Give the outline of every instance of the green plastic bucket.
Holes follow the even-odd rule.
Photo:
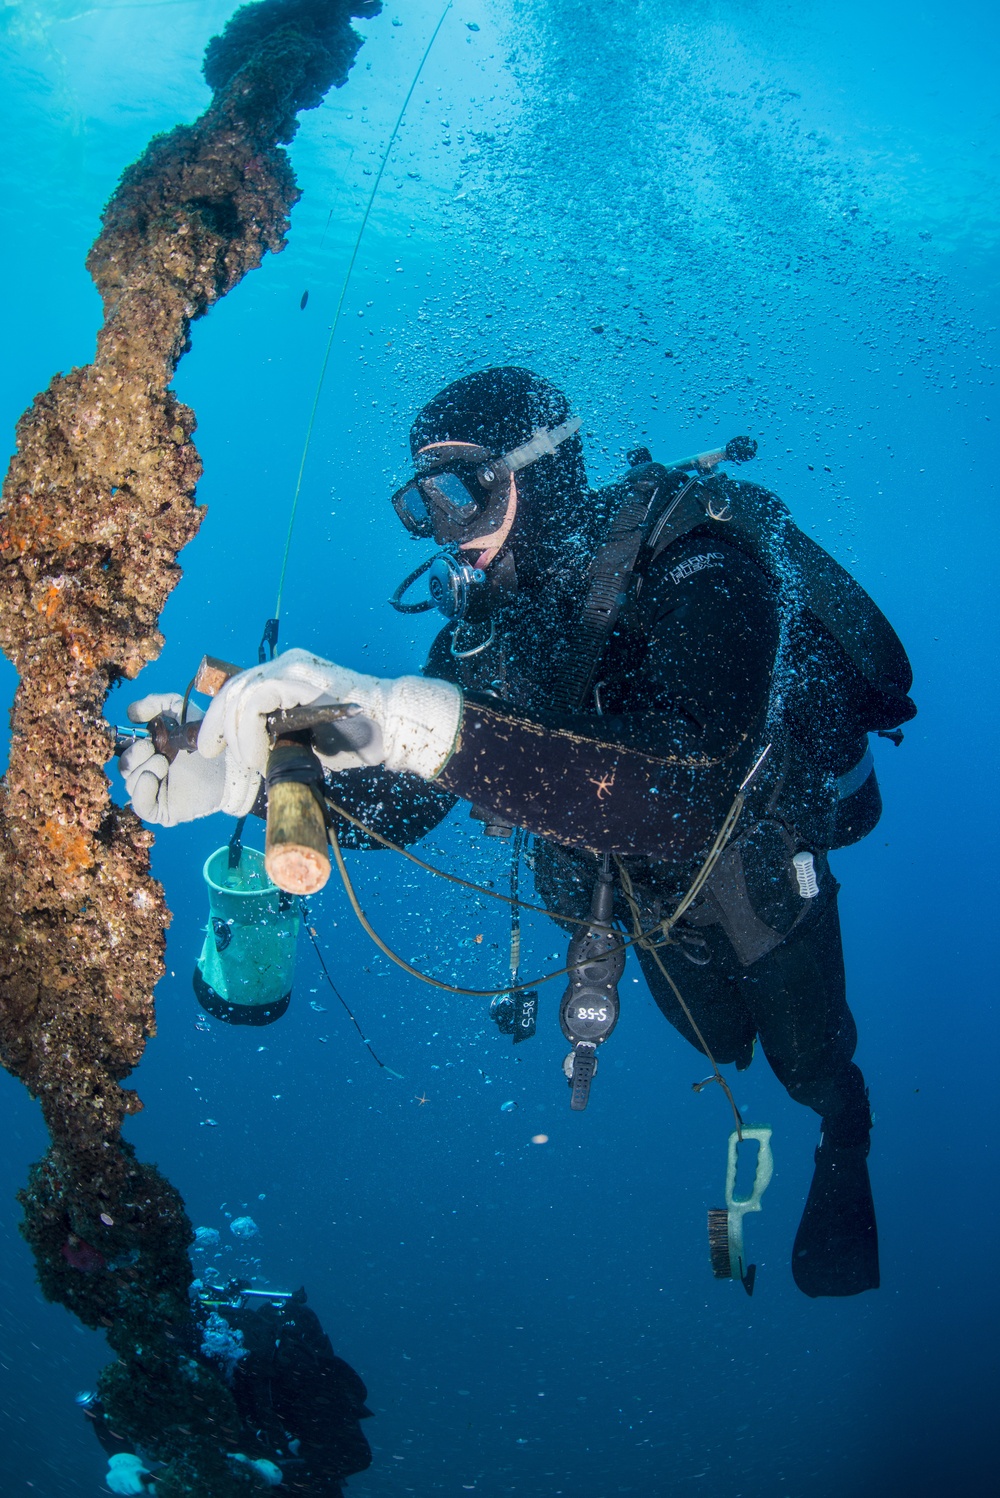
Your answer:
[[[298,902],[273,885],[264,868],[264,854],[252,848],[242,848],[238,865],[230,869],[228,845],[217,849],[205,863],[203,874],[209,895],[209,918],[204,944],[194,974],[194,989],[200,1005],[215,1018],[231,1024],[266,1026],[281,1017],[289,1005],[294,974],[297,941],[301,920]]]

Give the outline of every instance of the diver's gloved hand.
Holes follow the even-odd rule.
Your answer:
[[[228,1453],[227,1459],[235,1464],[239,1464],[250,1470],[268,1487],[277,1487],[283,1483],[283,1473],[277,1465],[267,1459],[251,1459],[243,1453]]]
[[[119,764],[133,808],[143,821],[169,826],[207,816],[220,810],[234,816],[244,815],[252,807],[259,784],[259,776],[249,774],[228,756],[223,759],[208,759],[199,753],[182,752],[171,762],[156,752],[151,740],[136,740],[120,758]],[[164,712],[180,717],[184,701],[178,693],[149,695],[129,705],[127,711],[130,722],[145,723]],[[201,709],[189,704],[188,717],[195,721],[203,716]]]
[[[110,1457],[105,1481],[108,1489],[113,1493],[129,1495],[143,1494],[148,1492],[151,1482],[151,1474],[136,1454],[121,1452]]]
[[[321,757],[326,767],[337,770],[375,764],[432,779],[441,772],[454,750],[461,721],[463,700],[460,689],[444,681],[415,676],[381,679],[351,671],[297,648],[231,679],[211,704],[199,734],[199,753],[212,758],[226,750],[226,759],[236,761],[247,771],[265,774],[269,750],[266,715],[304,705],[354,703],[360,713],[338,725],[338,732],[350,745],[349,749]]]

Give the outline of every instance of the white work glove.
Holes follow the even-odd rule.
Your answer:
[[[143,821],[170,826],[207,816],[221,810],[240,817],[250,810],[256,797],[260,777],[248,773],[229,759],[207,759],[199,753],[180,752],[172,762],[156,751],[150,739],[138,739],[120,756],[119,765],[133,808]],[[146,723],[161,713],[168,712],[179,718],[183,707],[183,698],[177,693],[149,695],[129,705],[127,713],[131,722]],[[202,709],[189,703],[188,718],[197,721],[203,717]]]
[[[277,1465],[266,1459],[251,1459],[244,1454],[239,1452],[228,1454],[228,1460],[242,1465],[253,1471],[263,1482],[267,1487],[276,1487],[281,1485],[283,1481],[283,1473]]]
[[[213,759],[225,749],[227,762],[234,761],[248,772],[265,773],[269,751],[266,718],[269,713],[305,705],[356,703],[360,713],[336,726],[352,747],[336,754],[319,756],[325,767],[333,771],[380,763],[392,771],[410,772],[431,780],[440,773],[454,752],[462,716],[463,697],[458,687],[440,680],[414,676],[385,679],[360,674],[295,648],[266,664],[243,672],[230,680],[209,707],[198,737],[199,753]]]
[[[106,1485],[112,1493],[128,1495],[144,1494],[148,1492],[149,1486],[145,1479],[152,1475],[137,1455],[130,1453],[117,1453],[109,1459]]]

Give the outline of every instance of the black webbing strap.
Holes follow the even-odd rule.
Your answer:
[[[571,1111],[582,1111],[586,1109],[589,1099],[590,1090],[597,1066],[596,1046],[588,1044],[581,1044],[574,1047],[571,1078]]]
[[[270,751],[265,782],[268,794],[276,786],[283,783],[297,783],[307,786],[315,798],[322,812],[326,825],[330,826],[331,814],[325,796],[325,784],[323,768],[310,743],[297,736],[288,736],[280,739]]]
[[[688,479],[650,521],[637,564],[638,569],[644,571],[655,558],[693,528],[704,523],[708,510],[705,494],[696,476]],[[712,518],[720,519],[724,518],[721,514]]]
[[[655,488],[652,493],[635,490],[622,506],[611,527],[609,538],[598,554],[593,565],[587,593],[574,637],[557,670],[553,697],[555,711],[570,712],[580,709],[588,697],[594,676],[624,602],[635,563],[645,534],[647,517],[658,492]]]
[[[677,490],[662,493],[672,476],[662,466],[650,463],[630,477],[632,492],[614,519],[608,539],[594,560],[586,597],[573,640],[557,670],[553,699],[554,709],[563,712],[578,711],[587,702],[599,664],[625,602],[640,553],[646,566],[653,556],[705,519],[705,506],[698,496],[697,478],[690,478]]]

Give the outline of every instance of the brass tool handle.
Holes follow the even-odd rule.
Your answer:
[[[313,895],[325,886],[331,871],[326,824],[318,793],[322,780],[322,769],[304,735],[278,737],[269,756],[267,776],[267,814],[265,848],[265,868],[272,882],[287,893],[303,896]]]
[[[180,752],[197,752],[197,742],[201,719],[183,723],[174,713],[162,712],[147,723],[149,737],[156,752],[172,763]],[[214,697],[230,677],[239,673],[243,668],[207,655],[201,660],[192,689]],[[116,753],[122,753],[129,745],[123,739],[120,750],[116,743]]]
[[[164,756],[171,764],[180,752],[196,752],[200,719],[183,724],[173,713],[164,712],[151,719],[147,725],[151,742],[156,752]]]
[[[240,666],[206,654],[202,659],[195,676],[192,689],[210,697],[215,697],[230,678],[241,673],[244,668]]]

